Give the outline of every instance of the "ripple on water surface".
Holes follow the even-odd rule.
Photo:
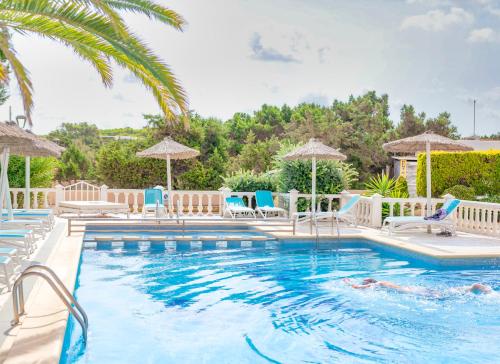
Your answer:
[[[476,362],[495,362],[500,354],[498,343],[500,336],[500,294],[474,295],[454,288],[481,282],[491,285],[496,291],[500,290],[498,268],[468,270],[462,269],[440,269],[378,252],[361,243],[343,249],[331,250],[262,248],[171,251],[84,250],[76,295],[90,317],[89,341],[85,351],[79,346],[80,328],[71,325],[62,363],[319,363],[340,362],[344,363],[399,362],[418,363],[441,362],[465,363]],[[418,288],[416,293],[405,294],[379,289],[355,290],[342,281],[347,277],[355,282],[372,277]]]

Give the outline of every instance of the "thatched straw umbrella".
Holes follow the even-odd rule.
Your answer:
[[[193,149],[174,141],[174,140],[167,136],[159,143],[143,151],[135,153],[140,157],[161,159],[165,159],[167,162],[167,177],[168,199],[168,206],[169,214],[172,210],[172,205],[171,192],[172,188],[171,183],[171,160],[176,160],[194,158],[200,154],[197,150]]]
[[[311,211],[313,215],[315,214],[316,202],[316,160],[345,160],[347,157],[336,149],[330,147],[325,145],[316,139],[310,138],[309,142],[287,154],[283,158],[286,160],[295,160],[312,159],[312,196]]]
[[[22,130],[31,137],[31,143],[25,143],[11,147],[11,154],[20,155],[25,156],[25,189],[24,208],[30,208],[30,171],[31,157],[54,157],[59,158],[65,149],[57,144],[51,141],[33,134],[33,132]]]
[[[428,131],[422,134],[393,141],[383,144],[383,149],[389,152],[400,153],[409,153],[426,152],[426,174],[427,214],[429,217],[432,213],[431,202],[431,150],[448,151],[467,151],[472,150],[472,148],[455,140],[450,139],[434,133],[432,131]]]
[[[0,193],[0,211],[2,211],[3,201],[7,196],[7,207],[9,211],[9,218],[12,218],[12,210],[10,198],[8,176],[7,174],[9,154],[21,155],[26,157],[26,176],[24,204],[25,208],[29,208],[30,197],[30,157],[46,157],[50,156],[59,157],[64,150],[64,148],[48,140],[37,136],[31,132],[20,128],[16,123],[10,122],[0,123],[0,146],[3,150],[2,155],[2,173],[0,177],[0,182],[1,186]]]
[[[0,181],[0,212],[3,211],[3,203],[7,194],[10,202],[10,195],[8,192],[8,176],[7,172],[8,166],[8,160],[11,146],[19,145],[30,142],[30,138],[20,131],[19,128],[13,128],[11,123],[0,123],[0,144],[2,152],[1,153],[1,158],[0,162],[1,166]],[[7,179],[7,184],[3,183]]]

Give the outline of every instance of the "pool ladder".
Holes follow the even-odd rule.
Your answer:
[[[314,219],[315,233],[316,241],[316,245],[320,244],[319,243],[319,234],[320,236],[318,222],[317,217],[318,216],[314,215],[312,216],[311,217],[311,229],[310,233],[312,234],[312,224],[313,224],[312,220]],[[333,220],[335,220],[336,226],[337,236],[337,240],[340,240],[340,236],[339,219],[334,216],[332,216],[332,232],[333,234],[333,226],[334,222]]]
[[[26,268],[16,280],[13,286],[13,290],[12,294],[13,304],[14,318],[11,322],[12,326],[19,324],[20,316],[25,314],[25,306],[23,288],[23,282],[25,278],[32,276],[43,278],[51,287],[68,309],[71,312],[82,328],[83,340],[84,346],[87,342],[88,320],[88,316],[72,294],[69,291],[54,271],[46,266],[38,264],[33,264]]]

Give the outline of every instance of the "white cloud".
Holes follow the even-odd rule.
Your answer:
[[[435,7],[433,6],[439,6],[450,5],[452,1],[448,0],[407,0],[407,3],[410,4],[419,4],[429,6]]]
[[[251,58],[262,61],[274,62],[293,63],[299,63],[299,60],[292,56],[293,55],[283,53],[276,49],[269,47],[264,47],[261,40],[262,36],[258,33],[254,33],[250,41],[251,54]]]
[[[467,39],[468,42],[475,43],[494,42],[498,40],[498,36],[493,29],[489,28],[480,28],[478,29],[473,29],[470,33]]]
[[[474,22],[474,16],[462,8],[452,7],[448,13],[441,10],[432,10],[424,14],[406,17],[401,24],[401,29],[418,28],[428,31],[441,31],[449,27],[457,25],[470,24]]]

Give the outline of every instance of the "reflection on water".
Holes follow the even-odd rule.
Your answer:
[[[498,268],[482,269],[440,269],[378,252],[361,243],[352,243],[332,250],[261,248],[233,249],[144,251],[123,249],[85,250],[79,278],[78,299],[88,312],[90,321],[89,342],[85,352],[75,342],[80,336],[79,326],[70,330],[71,339],[65,349],[71,352],[62,362],[87,363],[259,363],[398,362],[429,363],[440,362],[467,363],[499,356],[498,340],[500,336],[499,294],[477,295],[452,289],[481,281],[500,291]],[[422,289],[450,293],[445,295],[405,294],[383,289],[355,290],[342,281],[346,276],[356,282],[368,277]]]

